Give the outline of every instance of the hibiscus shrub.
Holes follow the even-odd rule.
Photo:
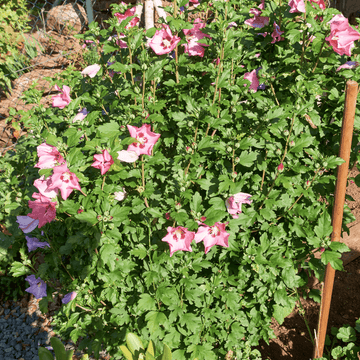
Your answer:
[[[102,343],[111,355],[119,357],[127,332],[134,332],[147,342],[152,339],[157,347],[163,342],[173,349],[173,359],[219,359],[232,350],[238,359],[256,358],[259,353],[251,347],[274,336],[269,326],[273,316],[280,324],[294,308],[299,288],[304,287],[310,274],[322,280],[325,264],[330,263],[337,271],[342,269],[340,254],[348,247],[330,241],[335,169],[343,160],[337,157],[345,96],[344,91],[346,79],[358,80],[360,73],[355,57],[360,51],[355,45],[360,35],[336,9],[325,9],[323,1],[292,1],[288,3],[235,1],[202,2],[196,9],[206,14],[206,19],[187,22],[188,16],[193,10],[182,0],[165,9],[170,15],[160,29],[138,29],[135,10],[116,9],[108,30],[100,30],[94,22],[87,33],[79,36],[90,49],[94,61],[80,73],[69,67],[53,84],[58,92],[50,109],[39,105],[26,113],[18,112],[29,136],[20,138],[16,150],[7,152],[4,158],[9,165],[6,173],[15,189],[8,189],[11,207],[1,202],[2,211],[6,212],[5,223],[12,236],[1,236],[20,251],[22,260],[11,263],[13,276],[26,276],[26,290],[40,300],[41,310],[45,312],[56,288],[65,306],[54,318],[55,331],[64,338],[83,339],[79,348],[87,347],[98,357]],[[350,166],[358,160],[360,119],[357,109]],[[44,254],[44,262],[36,269],[26,255],[35,250]],[[345,205],[343,227],[354,218]],[[303,295],[318,298],[320,294],[304,289]],[[321,260],[314,258],[315,251],[322,251]]]

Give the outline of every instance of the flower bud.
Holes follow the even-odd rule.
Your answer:
[[[238,157],[235,158],[235,163],[239,163],[240,162],[240,158]]]
[[[287,129],[283,131],[283,133],[286,137],[287,136],[289,135],[289,131]]]
[[[275,151],[276,155],[281,155],[282,151],[279,149],[278,149]]]
[[[181,209],[181,205],[179,202],[175,204],[175,208],[176,210],[180,210]]]
[[[103,219],[102,215],[98,215],[97,218],[97,220],[102,221]]]
[[[289,145],[290,147],[294,147],[295,145],[295,141],[291,140],[293,141],[290,141]]]
[[[232,178],[236,178],[237,176],[237,172],[233,172],[232,174]]]
[[[316,169],[320,168],[320,164],[316,163],[315,166]]]
[[[148,69],[146,68],[148,68],[146,64],[142,64],[141,67],[141,69],[144,71]]]
[[[188,124],[189,127],[191,127],[195,124],[194,123],[193,121],[189,121]]]
[[[235,147],[238,148],[240,147],[240,143],[235,143]]]
[[[125,131],[126,129],[127,128],[123,125],[121,125],[120,128],[121,131]]]
[[[281,162],[277,169],[279,172],[283,172],[284,168],[284,166]]]
[[[323,163],[323,167],[326,168],[328,164],[325,160]]]
[[[233,151],[232,150],[232,149],[229,145],[226,150],[229,152]]]

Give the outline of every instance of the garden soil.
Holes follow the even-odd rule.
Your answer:
[[[0,154],[8,149],[13,147],[19,137],[26,133],[15,130],[4,118],[8,117],[9,108],[13,107],[17,109],[28,110],[32,105],[24,105],[20,98],[22,94],[31,84],[30,80],[39,79],[38,87],[45,90],[42,102],[46,107],[51,105],[52,90],[43,78],[45,76],[55,76],[74,61],[61,55],[64,48],[76,54],[81,53],[81,47],[75,38],[50,32],[45,33],[40,29],[31,34],[43,47],[38,59],[33,60],[32,66],[39,62],[39,66],[33,66],[32,71],[14,81],[11,94],[7,96],[0,90]],[[344,255],[344,263],[348,262],[344,267],[344,272],[336,271],[328,328],[328,334],[332,326],[341,328],[345,323],[355,327],[355,322],[360,316],[360,256],[360,204],[360,189],[350,181],[346,192],[354,199],[346,201],[357,220],[350,224],[350,236],[345,235],[343,240],[351,247],[352,253]],[[277,337],[267,344],[263,342],[257,347],[260,351],[263,359],[274,360],[306,360],[312,358],[313,348],[304,320],[307,319],[313,337],[317,324],[320,305],[311,299],[301,297],[301,304],[306,314],[301,315],[301,310],[298,306],[284,321],[281,326],[273,319],[271,327]],[[49,313],[42,315],[43,322],[39,324],[39,331],[48,331],[52,337],[54,334],[50,329],[53,314],[61,307],[61,299],[57,296],[49,306]],[[103,21],[109,18],[111,1],[100,1],[95,2],[94,14],[97,21],[106,27]],[[23,312],[31,313],[39,310],[38,302],[31,294],[27,294],[18,303]],[[321,291],[321,284],[314,279],[309,280],[310,289],[316,289]],[[354,177],[360,172],[355,168],[349,172],[349,177]],[[50,50],[49,38],[60,48]],[[110,360],[109,354],[101,353],[101,360]],[[156,27],[160,27],[156,13],[155,17]],[[193,17],[203,18],[205,14],[198,14]],[[164,6],[172,5],[170,2],[164,1]],[[74,354],[73,360],[80,360]],[[41,256],[37,261],[41,264]],[[37,27],[43,27],[40,22]],[[125,1],[133,3],[136,1]],[[0,230],[5,231],[1,226]]]

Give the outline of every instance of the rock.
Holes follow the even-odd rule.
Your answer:
[[[75,4],[67,4],[54,7],[48,12],[46,20],[46,24],[47,30],[56,30],[59,34],[66,35],[70,34],[73,35],[81,32],[84,26],[88,24],[88,21],[86,13],[84,9],[81,5]]]

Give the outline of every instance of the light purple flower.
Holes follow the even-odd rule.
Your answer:
[[[32,238],[28,236],[25,236],[25,238],[27,241],[28,251],[30,252],[38,248],[43,248],[46,246],[50,247],[50,245],[46,242],[40,242],[39,239],[35,238],[36,237]]]
[[[62,302],[64,304],[66,304],[73,300],[77,295],[77,293],[75,292],[71,292],[67,294],[63,297]]]
[[[26,276],[25,280],[28,281],[31,286],[28,288],[24,290],[34,295],[36,299],[40,299],[47,296],[46,291],[46,285],[44,281],[40,278],[36,279],[35,275],[31,275],[27,277]]]
[[[75,122],[79,120],[80,121],[84,120],[88,113],[89,113],[86,108],[83,108],[82,110],[78,112],[78,113],[74,118],[72,122],[74,123]]]
[[[39,222],[39,220],[31,218],[32,217],[26,216],[17,216],[17,220],[15,221],[19,224],[19,228],[25,233],[29,233],[34,230],[38,226]]]
[[[358,62],[353,61],[349,61],[344,64],[340,66],[336,69],[337,72],[341,70],[342,69],[353,69],[360,65],[360,63]]]

